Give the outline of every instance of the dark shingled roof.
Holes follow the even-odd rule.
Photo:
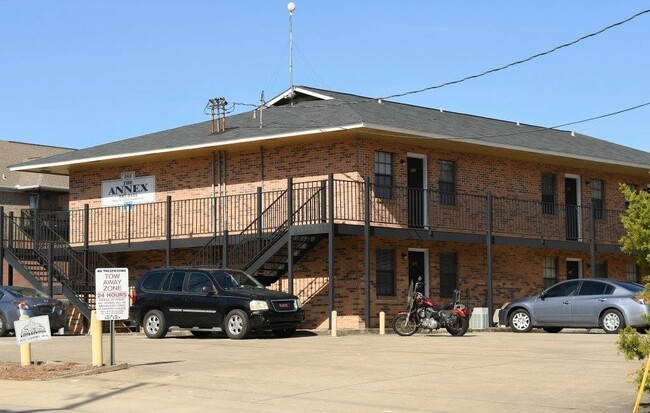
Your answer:
[[[296,86],[294,90],[294,104],[288,104],[290,89],[271,101],[270,106],[263,109],[263,129],[259,124],[259,118],[254,118],[253,111],[226,117],[226,131],[218,134],[211,134],[211,122],[207,121],[158,132],[13,165],[13,170],[44,170],[60,166],[85,163],[93,160],[119,158],[163,152],[178,151],[203,147],[212,148],[241,142],[269,140],[298,135],[348,129],[368,128],[409,134],[432,139],[451,139],[473,144],[507,148],[527,152],[542,153],[558,156],[645,168],[650,168],[650,153],[616,144],[581,134],[477,116],[422,107],[313,88]],[[322,100],[323,95],[332,99]]]

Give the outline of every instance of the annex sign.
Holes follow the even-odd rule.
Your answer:
[[[155,176],[136,177],[134,172],[125,172],[121,174],[121,179],[102,181],[102,207],[121,206],[155,202]]]

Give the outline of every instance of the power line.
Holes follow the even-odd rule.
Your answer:
[[[650,12],[650,9],[646,9],[628,18],[605,27],[595,32],[583,36],[573,41],[560,45],[548,50],[508,64],[503,66],[484,71],[484,72],[440,84],[402,93],[395,94],[380,98],[381,99],[388,99],[420,93],[431,90],[437,89],[451,85],[460,83],[487,75],[493,73],[504,70],[511,67],[525,63],[537,58],[548,55],[564,48],[571,46],[589,38],[596,36],[611,29],[624,24],[640,16]]]

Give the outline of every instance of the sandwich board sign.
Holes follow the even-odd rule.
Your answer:
[[[128,268],[97,268],[95,272],[96,313],[97,320],[125,320],[129,318],[129,297]]]
[[[18,346],[19,345],[26,344],[38,341],[45,341],[51,339],[50,323],[47,315],[28,318],[24,320],[18,320],[14,322],[14,328]]]

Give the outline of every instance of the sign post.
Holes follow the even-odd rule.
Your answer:
[[[115,352],[114,348],[115,334],[115,320],[126,320],[129,316],[129,301],[128,268],[97,268],[95,272],[96,314],[99,321],[110,320],[110,334],[111,338],[110,361],[110,365],[115,365]]]

